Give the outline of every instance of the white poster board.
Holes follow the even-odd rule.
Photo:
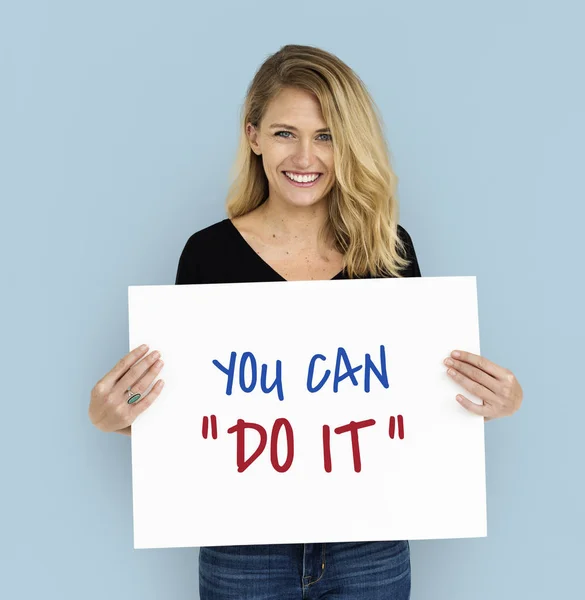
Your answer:
[[[483,418],[464,409],[455,399],[457,392],[482,403],[447,376],[443,361],[454,348],[480,354],[476,277],[425,277],[419,278],[192,285],[128,286],[130,349],[145,343],[162,354],[165,386],[158,399],[133,423],[131,440],[133,492],[134,548],[481,537],[487,535]]]

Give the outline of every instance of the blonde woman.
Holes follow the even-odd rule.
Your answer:
[[[359,77],[336,56],[312,46],[286,45],[262,64],[250,85],[242,112],[240,145],[227,201],[227,218],[191,235],[180,257],[175,284],[343,279],[365,277],[421,277],[412,239],[398,221],[396,183],[376,106]],[[410,552],[408,540],[392,541],[202,547],[199,560],[200,599],[205,600],[282,600],[318,599],[407,600],[410,596]],[[163,368],[156,351],[137,364],[149,348],[137,348],[122,359],[93,389],[89,412],[92,422],[103,431],[115,431],[130,435],[130,426],[138,414],[149,407],[162,390],[161,379],[141,398]],[[477,406],[463,396],[458,400],[464,407],[488,419],[513,414],[520,406],[523,391],[511,372],[479,356],[462,351],[449,357],[449,373],[465,388],[483,399],[484,406]],[[323,506],[309,494],[299,494],[299,509],[306,511],[307,519],[318,519]],[[307,297],[297,311],[326,310],[316,298]],[[133,389],[133,398],[126,397],[129,387]]]

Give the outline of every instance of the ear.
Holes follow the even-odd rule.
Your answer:
[[[247,123],[246,128],[246,132],[250,146],[253,152],[257,155],[261,155],[261,149],[259,143],[258,144],[259,133],[258,129],[251,123]]]

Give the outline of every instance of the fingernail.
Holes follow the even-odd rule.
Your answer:
[[[445,364],[449,366],[452,366],[454,364],[453,362],[450,358],[446,358],[444,361]]]
[[[458,351],[454,351],[451,353],[454,358],[459,358],[460,356],[460,352]]]

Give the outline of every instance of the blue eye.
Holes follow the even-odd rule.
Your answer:
[[[289,131],[281,130],[283,131],[279,131],[274,134],[275,136],[282,137],[280,134],[290,134],[292,135],[293,134]],[[322,136],[327,136],[330,138],[326,140],[321,140],[324,141],[331,141],[331,134],[323,133],[319,135]],[[284,140],[285,139],[289,139],[288,136],[284,136]]]

